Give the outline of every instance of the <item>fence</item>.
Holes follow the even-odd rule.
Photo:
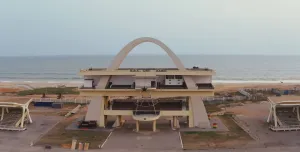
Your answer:
[[[228,102],[233,101],[243,101],[247,99],[247,97],[243,96],[235,96],[231,97],[205,97],[201,99],[207,104],[219,104]]]
[[[69,98],[63,99],[47,98],[33,98],[32,101],[35,102],[54,102],[69,103],[84,104],[89,104],[90,102],[90,100],[89,99],[81,98],[71,98],[67,99]]]
[[[271,91],[275,89],[276,89],[276,87],[274,88],[244,88],[245,91]],[[295,87],[288,89],[283,89],[286,90],[291,90],[296,91],[300,91],[300,87]]]

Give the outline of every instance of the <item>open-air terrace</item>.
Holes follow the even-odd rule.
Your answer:
[[[137,108],[137,101],[132,99],[126,99],[126,101],[122,100],[115,100],[112,105],[112,110],[136,110]],[[158,101],[155,105],[155,110],[182,110],[182,105],[183,103],[179,101],[169,102]],[[154,110],[152,106],[148,106],[153,104],[151,103],[153,102],[148,101],[147,102],[139,103],[140,105],[138,109],[139,110],[150,110],[150,111]]]
[[[178,70],[178,68],[119,68],[116,70],[122,70],[126,71],[139,72],[137,71],[144,72],[155,71],[159,72],[174,71]],[[186,68],[186,70],[197,71],[213,71],[212,69],[206,68],[192,67],[194,68]],[[106,68],[90,68],[86,69],[81,69],[81,71],[104,71],[108,69]]]
[[[157,87],[152,87],[150,88],[161,89],[187,89],[187,86],[185,84],[181,85],[169,85],[159,84],[157,85],[155,86]],[[134,86],[134,82],[132,85],[124,85],[108,84],[106,88],[107,89],[136,89],[135,84]],[[203,89],[214,89],[214,86],[210,83],[206,83],[200,84],[201,83],[197,84],[196,84],[198,89],[200,90]],[[97,89],[97,86],[96,85],[92,87],[87,87],[81,86],[80,89]]]

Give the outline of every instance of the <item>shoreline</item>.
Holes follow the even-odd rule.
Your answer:
[[[212,80],[212,83],[215,84],[285,84],[300,84],[300,80]],[[10,83],[17,84],[15,83],[22,84],[27,84],[40,83],[57,84],[61,83],[62,84],[83,84],[83,79],[78,79],[80,80],[0,80],[0,84],[5,83]]]
[[[223,81],[215,80],[214,79],[213,84],[215,88],[215,92],[229,92],[236,91],[240,89],[252,88],[263,89],[269,88],[288,89],[300,89],[300,80],[282,81],[229,81]],[[8,89],[21,90],[25,90],[37,88],[50,87],[66,86],[67,87],[79,87],[83,85],[83,81],[53,81],[51,80],[47,81],[43,81],[37,80],[35,81],[0,81],[0,93]]]

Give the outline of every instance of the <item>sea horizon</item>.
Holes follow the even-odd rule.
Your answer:
[[[197,66],[201,68],[210,68],[216,71],[216,74],[213,78],[213,82],[220,83],[276,83],[285,82],[300,83],[300,58],[296,55],[291,56],[271,55],[199,55],[179,54],[178,56],[184,64],[186,68],[192,68],[193,66]],[[1,56],[0,65],[0,82],[23,82],[27,81],[32,82],[73,82],[73,83],[82,81],[82,77],[78,74],[81,69],[86,69],[92,67],[105,68],[108,66],[115,55],[60,55],[56,56],[13,56],[5,57]],[[146,54],[129,54],[121,65],[121,68],[173,68],[175,67],[171,59],[167,55],[161,54],[154,54],[150,55]]]
[[[113,57],[117,54],[61,54],[57,55],[18,55],[20,56],[16,55],[12,56],[13,55],[8,56],[4,56],[0,55],[0,58],[5,58],[14,57],[18,58],[35,57],[46,57],[44,58],[51,57],[75,57],[92,56],[111,56]],[[300,56],[300,54],[206,54],[190,53],[190,54],[174,53],[178,56],[191,56],[195,55],[200,56],[278,56]],[[151,53],[147,54],[148,53],[130,53],[126,56],[167,56],[167,54],[163,54],[159,53],[155,54]]]

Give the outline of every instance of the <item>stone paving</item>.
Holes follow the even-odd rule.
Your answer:
[[[157,132],[153,133],[152,130],[152,123],[150,122],[141,122],[140,125],[140,130],[138,133],[134,131],[135,127],[135,121],[127,121],[122,128],[115,129],[105,144],[104,143],[103,149],[128,149],[126,150],[133,149],[141,149],[164,150],[180,150],[181,148],[181,144],[178,131],[175,131],[171,129],[169,125],[162,125],[158,122],[157,128]]]
[[[0,151],[3,152],[10,151],[15,152],[19,152],[22,147],[30,147],[30,144],[40,137],[42,133],[43,133],[52,128],[57,122],[61,120],[62,117],[50,116],[44,116],[32,115],[33,123],[27,125],[27,130],[23,131],[0,131]]]

